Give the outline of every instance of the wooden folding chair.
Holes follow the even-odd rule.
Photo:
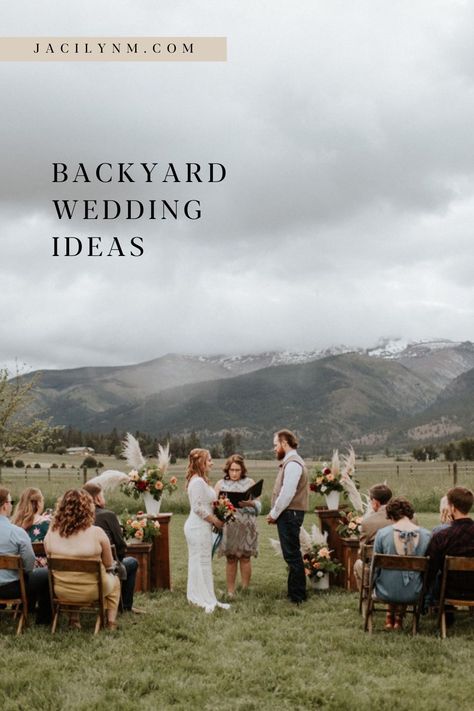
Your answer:
[[[32,547],[36,558],[37,557],[46,557],[45,547],[44,546],[44,542],[42,541],[32,542]]]
[[[370,566],[373,554],[373,545],[365,544],[361,544],[360,549],[360,558],[362,562],[361,585],[359,595],[359,613],[362,614],[363,604],[369,597],[369,588]]]
[[[60,612],[62,611],[73,612],[97,612],[94,634],[98,633],[101,627],[105,627],[105,610],[100,560],[73,558],[47,557],[48,564],[49,580],[53,618],[51,631],[53,635],[56,630]],[[54,572],[81,573],[89,573],[95,575],[97,586],[97,598],[93,601],[88,600],[84,601],[71,601],[60,597],[55,591]]]
[[[429,561],[429,557],[416,556],[387,555],[374,553],[372,559],[369,583],[369,592],[364,624],[364,630],[372,634],[373,624],[373,614],[377,611],[383,611],[385,614],[387,604],[403,604],[406,608],[406,612],[413,615],[412,632],[413,636],[417,633],[419,625],[419,619],[421,612],[426,585],[426,575]],[[413,572],[421,573],[422,578],[422,583],[421,590],[416,599],[406,603],[402,603],[398,600],[383,600],[377,599],[373,591],[374,587],[376,571],[382,569]],[[381,604],[380,608],[375,606]]]
[[[5,609],[0,609],[1,612],[13,613],[13,619],[19,618],[16,635],[20,635],[28,620],[28,607],[25,578],[23,564],[21,557],[17,555],[0,555],[0,569],[17,571],[19,576],[20,596],[15,598],[2,598],[0,588],[0,605],[7,605]],[[11,605],[11,609],[8,609],[8,605]]]
[[[468,557],[446,556],[445,559],[440,593],[438,622],[440,630],[440,635],[442,639],[446,639],[446,605],[459,606],[467,607],[470,613],[474,608],[474,557]],[[452,596],[449,590],[449,574],[453,572],[463,572],[472,574],[472,581],[471,585],[465,592],[467,597],[459,599],[459,596]]]

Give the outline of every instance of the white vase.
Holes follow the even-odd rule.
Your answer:
[[[127,538],[126,541],[127,545],[138,545],[144,542],[142,540],[134,538]]]
[[[326,572],[322,577],[318,577],[314,576],[310,578],[313,589],[321,590],[325,590],[329,589],[329,576]]]
[[[144,501],[147,514],[154,516],[158,515],[160,511],[162,497],[156,501],[154,498],[149,492],[144,492],[143,497],[144,495]]]
[[[339,506],[340,492],[338,491],[331,491],[329,494],[325,494],[326,505],[329,510],[338,510]]]

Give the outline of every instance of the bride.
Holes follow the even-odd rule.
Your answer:
[[[188,570],[187,597],[188,601],[204,608],[207,613],[213,612],[216,606],[227,609],[229,605],[218,602],[215,596],[212,573],[212,526],[222,528],[224,524],[213,514],[212,503],[216,497],[214,489],[209,485],[208,474],[212,465],[212,459],[208,450],[196,448],[190,452],[187,473],[187,490],[191,511],[184,527],[184,531],[188,547]]]

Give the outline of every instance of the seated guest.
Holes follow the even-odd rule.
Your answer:
[[[10,522],[9,517],[12,512],[12,501],[10,493],[6,488],[0,488],[0,555],[20,555],[25,572],[27,594],[29,610],[33,611],[38,603],[36,618],[37,624],[49,624],[51,620],[51,611],[48,578],[48,572],[45,568],[33,570],[35,563],[35,557],[30,539],[24,529]],[[19,597],[20,593],[19,575],[17,571],[11,570],[0,570],[0,598],[12,598]]]
[[[455,487],[448,491],[447,496],[448,508],[452,521],[448,526],[436,531],[433,535],[426,554],[430,556],[428,575],[428,586],[432,588],[432,595],[436,600],[439,595],[439,591],[436,587],[435,582],[443,573],[445,555],[453,556],[474,557],[474,520],[468,515],[473,505],[474,497],[472,490],[462,487]],[[471,596],[474,586],[472,573],[466,572],[452,572],[450,576],[449,595],[461,599]],[[452,622],[452,614],[447,621]]]
[[[440,523],[432,529],[431,534],[432,535],[438,531],[443,529],[449,526],[452,520],[451,514],[450,514],[447,496],[443,496],[440,501],[439,509],[440,513]]]
[[[130,556],[126,556],[127,546],[123,537],[122,530],[118,518],[114,512],[105,508],[106,504],[102,488],[99,484],[92,482],[85,484],[83,488],[92,496],[95,506],[95,519],[94,523],[105,531],[110,541],[115,547],[118,560],[125,566],[127,577],[122,582],[122,601],[124,611],[131,611],[137,613],[143,612],[133,607],[133,599],[135,583],[138,566],[138,561],[134,558]]]
[[[33,488],[27,488],[22,493],[12,516],[12,522],[16,525],[24,529],[33,543],[39,542],[43,541],[49,527],[50,517],[44,514],[44,501],[42,493],[39,489]],[[35,568],[47,566],[47,559],[43,556],[36,556]]]
[[[386,505],[392,497],[392,490],[385,484],[377,484],[369,489],[369,496],[371,511],[363,520],[361,526],[360,544],[372,545],[378,530],[387,526],[389,522],[386,513]],[[354,565],[354,574],[359,591],[362,585],[362,562],[359,558]],[[368,570],[365,584],[368,585]]]
[[[27,488],[22,493],[12,516],[12,523],[24,529],[32,542],[36,542],[43,541],[48,529],[50,521],[50,517],[44,514],[44,501],[42,493],[39,489],[33,488]]]
[[[375,536],[374,547],[374,554],[424,556],[430,539],[430,531],[420,527],[413,522],[414,510],[410,502],[404,497],[398,497],[390,500],[386,507],[386,515],[393,523],[379,530]],[[412,571],[378,569],[376,572],[374,588],[377,599],[390,601],[386,617],[385,630],[401,629],[407,603],[413,602],[421,592],[422,584],[422,578],[420,573]]]
[[[115,567],[109,539],[102,529],[94,525],[95,509],[91,496],[83,490],[68,490],[58,502],[51,525],[45,539],[45,548],[49,556],[64,558],[78,558],[102,560],[102,579],[107,617],[107,625],[109,629],[116,629],[116,619],[120,595],[120,586],[118,577],[110,572]],[[56,594],[69,601],[95,601],[97,597],[97,588],[95,577],[88,573],[60,572],[54,572],[54,585]],[[80,628],[78,616],[70,616],[70,626]]]

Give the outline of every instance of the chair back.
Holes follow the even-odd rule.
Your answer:
[[[15,598],[1,598],[0,592],[0,603],[3,605],[11,604],[13,612],[15,616],[20,612],[19,620],[16,634],[19,635],[27,622],[28,616],[28,605],[26,591],[26,587],[23,563],[20,555],[0,555],[0,569],[14,571],[18,571],[18,576],[20,591],[20,595]]]
[[[374,548],[373,544],[361,544],[360,549],[360,557],[363,563],[366,564],[370,562],[373,556],[373,548]]]
[[[46,555],[45,549],[43,541],[38,541],[32,543],[33,550],[36,557],[45,557]]]
[[[21,557],[18,555],[0,555],[0,569],[9,570],[14,570],[18,571],[23,570],[23,565]]]
[[[48,565],[50,590],[53,612],[52,634],[55,632],[61,608],[77,611],[97,611],[98,613],[96,625],[94,634],[98,633],[100,626],[105,627],[105,613],[101,561],[96,559],[49,557],[47,559]],[[97,585],[97,600],[92,602],[90,600],[78,601],[73,601],[64,599],[56,594],[55,585],[54,574],[59,572],[86,573],[92,574],[96,577]]]
[[[457,601],[460,598],[467,601],[474,600],[474,557],[446,556],[445,558],[443,574],[442,578],[440,600],[443,601],[448,599]],[[459,590],[461,588],[462,596],[449,587],[454,587]],[[461,575],[459,579],[456,585],[455,578]],[[452,572],[456,576],[449,576]]]
[[[429,558],[424,556],[407,556],[383,554],[374,553],[372,560],[373,569],[379,568],[383,569],[403,571],[409,571],[423,573],[427,571],[429,560]]]

